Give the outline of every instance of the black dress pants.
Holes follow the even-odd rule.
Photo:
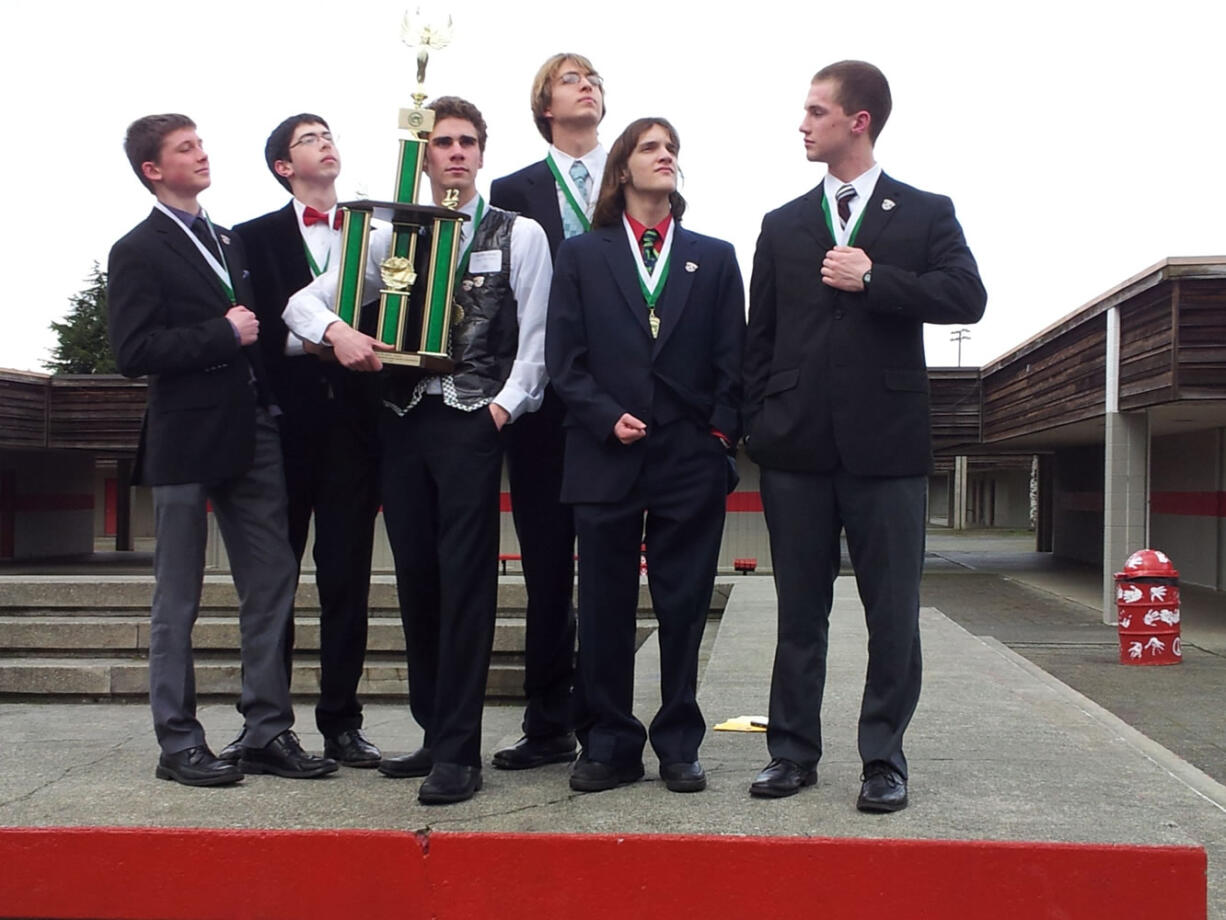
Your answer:
[[[411,713],[424,731],[423,746],[430,748],[434,762],[479,766],[483,707],[495,625],[502,438],[487,407],[469,413],[446,406],[439,396],[427,396],[403,417],[385,408],[381,416],[383,508],[387,532],[394,556],[401,618],[405,636]]]

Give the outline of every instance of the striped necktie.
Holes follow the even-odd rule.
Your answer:
[[[851,201],[857,197],[857,192],[853,185],[849,184],[844,184],[838,188],[836,195],[837,211],[839,218],[841,228],[845,229],[850,218]]]

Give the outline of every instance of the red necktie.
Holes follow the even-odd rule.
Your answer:
[[[317,223],[326,223],[328,218],[326,213],[320,211],[310,206],[306,206],[303,213],[303,222],[305,227],[310,227]],[[333,229],[338,229],[342,226],[343,215],[338,208],[333,224]]]

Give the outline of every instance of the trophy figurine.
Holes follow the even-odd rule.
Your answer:
[[[443,23],[427,18],[419,9],[404,14],[401,38],[409,48],[417,47],[416,89],[411,95],[414,107],[399,110],[398,127],[402,130],[393,201],[360,200],[341,203],[344,214],[339,284],[333,309],[342,320],[358,328],[366,298],[364,270],[368,255],[371,218],[389,221],[393,228],[391,251],[379,268],[383,285],[379,292],[378,319],[372,336],[395,350],[380,354],[383,363],[421,368],[433,373],[449,373],[453,367],[448,351],[461,222],[469,218],[451,207],[416,204],[428,136],[434,125],[433,112],[424,108],[426,97],[424,82],[430,49],[439,50],[450,44],[452,28],[450,16]],[[419,266],[417,249],[423,227],[432,229],[428,264]]]

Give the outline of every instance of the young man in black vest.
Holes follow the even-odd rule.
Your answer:
[[[548,242],[538,223],[486,204],[475,187],[486,140],[486,123],[474,105],[456,97],[442,97],[429,104],[436,121],[428,140],[425,168],[436,205],[453,189],[459,195],[458,209],[472,218],[461,225],[459,280],[454,297],[463,314],[452,328],[449,352],[456,365],[451,374],[416,377],[398,375],[386,381],[382,417],[382,495],[386,527],[394,555],[407,654],[411,711],[425,733],[420,750],[384,760],[379,770],[390,777],[426,776],[417,796],[426,805],[465,801],[481,787],[481,720],[496,615],[499,495],[505,426],[538,408],[544,384],[544,324],[551,274]],[[291,298],[286,317],[292,330],[309,341],[350,338],[353,332],[328,309],[338,279],[331,271]],[[389,252],[390,232],[379,227],[372,235],[366,273],[367,291],[381,283],[379,266]],[[362,369],[379,364],[377,353],[348,357],[337,354],[344,364]]]
[[[844,530],[868,627],[868,665],[857,737],[864,775],[856,807],[865,812],[893,812],[907,806],[907,766],[902,740],[919,698],[922,666],[918,616],[925,533],[925,499],[931,448],[928,385],[923,336],[924,323],[974,323],[983,313],[987,296],[949,199],[902,184],[880,171],[873,145],[892,108],[885,75],[866,61],[842,61],[820,70],[810,84],[801,127],[807,158],[829,167],[823,184],[765,216],[754,259],[745,363],[747,453],[761,466],[761,491],[770,538],[778,600],[778,640],[772,677],[767,744],[771,759],[749,787],[755,797],[784,797],[816,783],[822,744],[820,719],[833,584],[840,567],[840,533]]]
[[[573,760],[577,751],[574,733],[576,710],[583,709],[579,687],[573,697],[576,620],[573,603],[575,530],[572,509],[560,501],[565,436],[562,421],[565,411],[553,387],[547,385],[542,407],[510,430],[507,450],[508,476],[528,598],[524,688],[527,699],[520,741],[494,753],[493,766],[505,769],[523,769]],[[532,114],[539,132],[550,145],[546,158],[491,183],[491,203],[535,219],[544,229],[554,256],[563,240],[588,230],[608,156],[598,140],[598,126],[605,114],[603,80],[585,56],[561,52],[550,57],[537,72],[532,87]]]
[[[254,302],[242,246],[227,230],[212,223],[197,198],[211,183],[208,159],[193,122],[181,114],[142,117],[129,126],[124,146],[134,173],[157,198],[153,213],[112,247],[108,268],[109,333],[120,371],[127,376],[149,376],[148,402],[132,480],[153,487],[156,542],[149,656],[150,701],[161,752],[155,775],[189,785],[221,785],[240,781],[244,773],[265,772],[291,777],[313,777],[336,771],[336,762],[304,753],[294,732],[288,676],[284,667],[284,640],[293,600],[297,569],[286,536],[286,501],[274,402],[258,348],[259,320],[245,305]],[[191,632],[198,613],[204,571],[207,504],[211,503],[227,549],[240,602],[242,686],[239,708],[244,718],[244,747],[239,765],[214,757],[197,718]]]
[[[290,543],[300,568],[312,516],[315,524],[314,556],[320,609],[320,694],[315,713],[317,726],[325,740],[325,754],[350,767],[377,767],[382,753],[362,735],[362,707],[357,695],[366,650],[369,584],[375,519],[378,508],[377,394],[372,378],[343,369],[328,350],[290,334],[281,316],[289,297],[328,269],[340,252],[336,183],[341,167],[340,155],[326,120],[306,112],[285,119],[269,134],[264,158],[275,179],[294,196],[284,207],[236,226],[248,255],[255,298],[254,310],[262,325],[260,344],[270,383],[282,410],[279,420],[288,499]],[[293,624],[291,619],[286,645],[286,667],[292,669]],[[238,747],[237,742],[221,752],[223,758]]]

